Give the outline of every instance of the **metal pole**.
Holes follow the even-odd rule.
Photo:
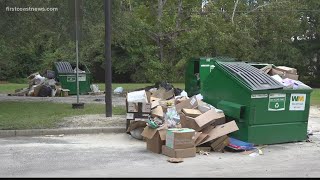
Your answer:
[[[111,58],[111,0],[104,0],[104,4],[105,22],[105,93],[106,113],[106,117],[112,117],[112,77]]]
[[[79,49],[78,45],[79,43],[79,39],[78,35],[79,35],[78,31],[79,29],[78,24],[79,8],[78,4],[76,3],[79,1],[75,0],[75,18],[76,34],[76,78],[77,94],[77,104],[79,104],[79,81],[78,77],[79,73],[78,75],[79,61]]]

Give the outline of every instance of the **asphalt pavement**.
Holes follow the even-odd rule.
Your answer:
[[[184,158],[184,162],[176,164],[167,162],[168,157],[160,154],[155,154],[147,151],[145,142],[135,139],[124,133],[111,133],[107,134],[73,135],[60,136],[14,137],[0,138],[0,177],[320,177],[320,134],[316,133],[310,137],[311,142],[303,142],[279,144],[266,146],[262,149],[264,154],[254,157],[240,153],[234,153],[230,152],[220,153],[212,152],[207,156],[198,154],[193,158]]]

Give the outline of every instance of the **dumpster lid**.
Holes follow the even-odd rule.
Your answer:
[[[58,73],[74,73],[74,72],[70,63],[68,62],[56,62],[54,63]]]
[[[240,81],[245,83],[248,87],[249,89],[254,90],[261,90],[276,89],[280,89],[284,87],[283,85],[272,78],[268,75],[259,70],[259,69],[252,66],[246,63],[242,62],[217,62],[218,65],[221,65],[222,68],[227,71],[234,75],[234,77]]]

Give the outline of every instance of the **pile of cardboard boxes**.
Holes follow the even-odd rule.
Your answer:
[[[271,64],[268,65],[260,69],[262,70],[262,71],[271,76],[278,75],[283,79],[288,78],[294,80],[298,80],[299,76],[297,72],[297,69],[285,66],[275,66]]]
[[[227,134],[238,130],[237,124],[233,121],[226,122],[224,114],[222,110],[217,109],[210,105],[202,101],[201,96],[197,95],[190,98],[186,96],[175,96],[172,91],[160,88],[152,91],[144,91],[128,93],[126,102],[127,108],[127,132],[132,134],[133,130],[139,130],[141,134],[141,139],[145,140],[147,150],[156,153],[160,153],[173,158],[184,158],[196,156],[196,152],[204,151],[208,152],[212,150],[214,151],[223,152],[224,148],[229,144]],[[132,97],[133,93],[139,94],[135,101]]]

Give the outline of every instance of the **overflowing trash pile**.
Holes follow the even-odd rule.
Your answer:
[[[284,89],[311,89],[310,87],[298,80],[299,76],[297,73],[297,69],[289,67],[283,66],[279,66],[267,65],[261,69],[263,72],[269,75],[274,79],[284,85]]]
[[[27,77],[29,81],[29,86],[26,88],[18,89],[14,92],[16,93],[9,94],[7,95],[12,96],[27,96],[50,97],[56,96],[60,94],[62,89],[60,83],[55,80],[54,77],[54,72],[49,71],[46,75],[46,77],[40,75],[38,72],[34,73]]]
[[[153,87],[127,93],[126,101],[127,113],[127,132],[134,138],[146,141],[146,147],[149,151],[160,154],[161,153],[172,158],[184,158],[196,156],[196,153],[203,154],[207,154],[211,151],[224,152],[225,147],[230,146],[230,140],[227,134],[239,130],[234,120],[226,122],[225,116],[222,110],[216,108],[202,101],[203,97],[199,94],[189,98],[186,92],[182,90],[177,94],[178,91],[172,86],[166,86],[167,88],[160,84],[158,88]]]
[[[63,88],[60,82],[56,80],[55,72],[50,70],[47,70],[43,75],[43,76],[37,72],[32,74],[27,77],[29,86],[25,88],[17,89],[16,88],[15,93],[9,93],[8,96],[27,96],[44,97],[48,97],[63,96],[61,97],[69,96],[68,92],[71,90],[64,88]],[[90,84],[90,88],[92,92],[89,92],[90,95],[99,95],[104,93],[105,92],[99,90],[99,86],[95,84]],[[84,72],[85,71],[79,70],[80,72]]]

